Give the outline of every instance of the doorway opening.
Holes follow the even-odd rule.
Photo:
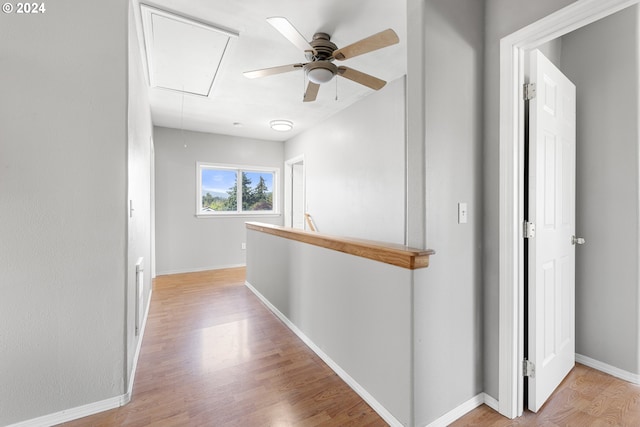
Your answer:
[[[285,226],[301,229],[305,229],[306,220],[305,222],[306,204],[305,195],[306,191],[305,176],[304,156],[299,156],[285,161],[285,207],[284,212]]]
[[[525,216],[524,173],[525,168],[524,153],[525,148],[524,139],[525,110],[523,93],[525,56],[530,50],[637,3],[637,0],[580,0],[502,39],[500,49],[500,204],[499,295],[499,396],[498,409],[501,414],[510,418],[515,418],[523,413],[524,380],[522,376],[524,348],[524,309],[525,245],[522,236]]]

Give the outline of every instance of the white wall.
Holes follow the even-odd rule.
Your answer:
[[[127,1],[89,1],[58,0],[46,4],[46,13],[38,16],[1,15],[0,22],[0,234],[0,426],[121,395],[124,391],[125,342],[123,338],[126,252],[127,60]]]
[[[319,230],[324,233],[397,243],[404,243],[405,188],[405,92],[404,78],[389,83],[380,91],[373,93],[347,109],[285,143],[285,160],[304,155],[307,211],[313,218]]]
[[[414,299],[415,395],[416,425],[424,426],[483,391],[482,352],[482,187],[482,127],[484,4],[475,0],[426,0],[424,14],[425,89],[426,215],[426,246],[436,251],[427,269],[417,271]],[[468,203],[468,224],[458,224],[458,202]]]
[[[638,154],[639,74],[638,7],[634,6],[576,31],[562,38],[562,71],[576,84],[578,100],[577,109],[577,234],[586,238],[587,244],[576,248],[576,351],[580,354],[634,374],[640,373],[638,348],[639,339],[638,322],[638,291],[639,287],[638,266],[638,225],[639,217]]]
[[[143,287],[142,295],[143,305],[142,316],[145,312],[151,291],[152,269],[151,231],[152,203],[151,178],[152,172],[152,127],[151,114],[148,99],[148,85],[145,78],[145,72],[142,65],[140,45],[138,41],[133,8],[130,4],[129,12],[128,93],[128,197],[134,209],[132,214],[128,215],[127,278],[126,304],[127,364],[127,381],[131,381],[135,352],[141,336],[136,336],[136,263],[141,256],[144,260]]]
[[[485,390],[492,398],[498,398],[498,360],[499,266],[499,107],[500,60],[499,55],[500,39],[574,2],[576,0],[485,0],[485,64],[484,121],[483,168],[484,182],[484,218],[483,222],[484,234],[483,244],[484,286],[484,356]]]
[[[279,191],[282,195],[283,155],[283,143],[279,142],[256,140],[158,127],[154,127],[156,194],[156,252],[157,274],[165,274],[203,270],[245,265],[245,251],[241,249],[241,243],[246,242],[245,221],[260,221],[275,224],[282,224],[282,215],[252,217],[246,216],[234,217],[196,218],[196,162],[203,162],[273,167],[280,169]],[[282,213],[282,196],[279,202]]]

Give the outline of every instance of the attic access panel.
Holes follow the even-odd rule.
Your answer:
[[[232,38],[239,35],[231,31],[196,21],[141,4],[142,21],[146,55],[150,86],[167,89],[208,97],[225,54]]]

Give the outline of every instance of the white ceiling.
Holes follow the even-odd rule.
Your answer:
[[[406,74],[406,0],[240,0],[222,1],[200,0],[155,0],[144,4],[206,24],[233,31],[240,36],[231,38],[208,96],[201,96],[155,86],[149,87],[149,99],[154,125],[167,127],[269,140],[285,140],[323,121],[330,116],[370,94],[373,90],[346,79],[339,77],[322,86],[315,102],[302,103],[305,79],[303,70],[255,79],[247,79],[241,72],[289,64],[306,62],[304,55],[265,20],[269,16],[285,16],[309,41],[317,31],[331,34],[331,40],[340,48],[388,28],[394,29],[401,40],[398,44],[339,63],[390,82]],[[134,7],[145,70],[147,63],[140,5],[134,0]],[[159,61],[151,65],[173,75],[180,74],[184,65],[181,60],[171,62]],[[294,130],[284,133],[269,129],[269,122],[275,119],[285,119],[294,122]],[[179,57],[198,57],[203,43],[189,43]]]

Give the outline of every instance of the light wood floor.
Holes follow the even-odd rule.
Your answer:
[[[131,401],[126,406],[64,424],[68,426],[351,426],[386,426],[385,422],[260,302],[244,285],[244,268],[158,277],[156,281]],[[619,426],[640,427],[640,387],[578,364],[538,414],[527,412],[518,419],[508,420],[486,406],[479,407],[454,423],[450,427],[473,426],[537,426],[552,427]]]
[[[317,356],[269,311],[244,285],[244,268],[181,275],[161,276],[156,279],[131,402],[122,407],[64,424],[68,426],[244,426],[387,426],[385,422]]]
[[[505,427],[509,426],[580,427],[602,427],[606,426],[627,427],[640,427],[640,387],[587,367],[578,363],[542,408],[536,413],[525,411],[522,417],[512,420],[507,419],[488,407],[483,405],[450,425],[450,427],[479,426]]]

